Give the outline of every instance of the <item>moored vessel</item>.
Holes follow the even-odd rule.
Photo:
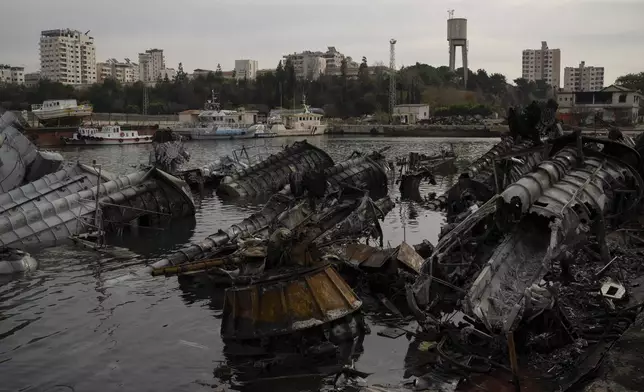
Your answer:
[[[277,133],[273,132],[270,132],[268,128],[265,124],[257,124],[250,127],[249,130],[253,130],[254,132],[254,137],[257,138],[272,138],[277,136]]]
[[[109,125],[101,128],[100,130],[96,128],[80,128],[75,132],[71,138],[65,137],[62,138],[64,144],[71,145],[112,145],[139,144],[152,143],[153,139],[150,135],[139,135],[138,131],[132,130],[122,130],[120,126],[116,125]]]
[[[322,120],[324,115],[313,111],[309,105],[307,105],[304,97],[302,107],[303,108],[291,110],[274,110],[269,114],[268,125],[268,132],[276,134],[278,136],[306,136],[321,135],[325,133],[327,126]]]
[[[235,110],[222,110],[216,95],[213,91],[211,99],[207,100],[203,110],[199,113],[196,124],[185,124],[179,125],[173,131],[187,138],[197,140],[236,139],[254,138],[255,129],[250,129],[252,125],[257,122],[257,111]]]
[[[79,126],[85,117],[91,116],[93,109],[91,105],[87,104],[83,104],[79,105],[75,99],[63,99],[61,100],[46,100],[41,104],[32,105],[31,110],[32,114],[36,117],[41,124],[45,126]]]

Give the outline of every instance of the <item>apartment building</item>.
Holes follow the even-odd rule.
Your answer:
[[[50,80],[72,85],[83,85],[96,83],[97,79],[96,57],[94,39],[86,33],[70,29],[57,29],[41,31],[40,42],[40,55],[41,77]]]
[[[27,73],[24,75],[25,85],[25,86],[29,88],[34,87],[37,85],[41,78],[41,73],[39,72],[35,72],[31,73]]]
[[[319,79],[320,75],[325,74],[326,70],[326,60],[322,57],[305,57],[302,66],[302,77],[307,80],[315,80]]]
[[[601,91],[604,87],[604,67],[587,66],[583,60],[579,65],[579,67],[565,67],[564,72],[564,83],[563,90],[568,91],[578,92],[585,91]]]
[[[12,66],[8,65],[0,64],[0,83],[24,84],[25,80],[24,67]]]
[[[249,80],[255,80],[257,76],[258,66],[258,60],[253,60],[243,59],[241,60],[235,60],[235,78],[238,80],[248,79]]]
[[[295,53],[283,56],[285,62],[290,60],[294,67],[297,79],[307,79],[312,74],[320,75],[310,71],[312,69],[324,68],[323,75],[341,75],[342,62],[346,57],[348,68],[357,68],[358,64],[352,61],[351,57],[347,57],[341,53],[334,47],[328,47],[326,52],[316,51],[306,51],[299,53]],[[325,63],[324,67],[319,66],[319,58],[323,59]]]
[[[115,59],[109,59],[107,62],[97,63],[97,78],[99,82],[103,82],[107,78],[113,78],[124,84],[130,84],[139,80],[139,68],[138,64],[132,62],[126,58],[124,62],[120,62]]]
[[[543,80],[549,85],[556,87],[560,87],[561,57],[560,49],[550,49],[546,41],[542,41],[541,45],[541,49],[525,49],[522,53],[522,78],[531,81]]]
[[[163,77],[162,72],[165,68],[165,59],[162,49],[151,49],[144,52],[145,53],[140,53],[138,57],[139,64],[139,80],[146,82],[154,82]]]

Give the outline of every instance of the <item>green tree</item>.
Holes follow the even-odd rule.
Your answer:
[[[175,81],[178,83],[185,83],[187,80],[187,76],[188,76],[186,72],[184,72],[183,66],[181,62],[178,65],[177,73],[175,77]]]
[[[644,93],[644,71],[639,73],[631,73],[621,76],[616,79],[616,84],[630,89],[637,90]]]

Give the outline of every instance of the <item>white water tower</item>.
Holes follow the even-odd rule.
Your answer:
[[[449,66],[450,70],[456,70],[456,51],[459,46],[462,52],[462,66],[464,70],[464,84],[467,85],[468,67],[467,53],[468,51],[467,26],[467,19],[463,18],[454,18],[454,10],[448,10],[449,17],[447,23],[447,38],[449,45]]]

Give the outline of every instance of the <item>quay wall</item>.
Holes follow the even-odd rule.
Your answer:
[[[508,127],[503,125],[497,125],[492,127],[481,125],[399,125],[365,124],[359,125],[349,124],[334,124],[328,127],[328,134],[351,134],[374,135],[392,136],[441,137],[499,137],[503,133],[508,132]]]
[[[138,114],[116,113],[94,113],[84,121],[95,126],[112,125],[117,124],[121,125],[126,124],[134,126],[154,126],[158,125],[159,128],[166,128],[176,126],[179,122],[179,115],[146,115]],[[26,120],[31,127],[37,128],[42,126],[31,112],[27,112]],[[23,116],[22,112],[17,111],[13,113],[19,116]]]

